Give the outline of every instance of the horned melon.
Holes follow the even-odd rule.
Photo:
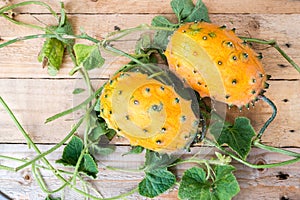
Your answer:
[[[190,85],[195,90],[199,93],[201,97],[210,97],[218,101],[224,102],[231,106],[234,105],[241,107],[257,100],[257,97],[267,85],[266,81],[267,77],[261,62],[257,57],[257,54],[231,30],[209,23],[203,22],[197,22],[193,23],[187,23],[183,25],[171,36],[170,41],[165,52],[170,69]]]
[[[197,132],[199,120],[195,113],[192,111],[191,100],[187,100],[178,95],[172,86],[163,84],[163,83],[140,72],[121,72],[114,76],[104,87],[100,97],[100,116],[105,119],[109,127],[117,131],[118,135],[123,136],[128,139],[131,145],[136,146],[141,146],[154,151],[163,152],[172,152],[180,149],[184,149],[193,139]]]

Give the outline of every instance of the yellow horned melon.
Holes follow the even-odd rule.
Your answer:
[[[165,52],[170,69],[179,76],[183,78],[191,87],[199,93],[201,97],[205,97],[209,96],[215,100],[227,103],[229,105],[235,105],[239,107],[247,105],[252,101],[256,100],[258,95],[262,92],[264,88],[267,84],[265,82],[267,78],[263,67],[256,54],[253,50],[231,31],[227,30],[223,27],[219,27],[213,24],[202,22],[183,24],[172,36]]]
[[[173,87],[166,85],[155,79],[147,77],[148,75],[138,72],[121,72],[114,76],[104,87],[100,97],[100,116],[105,119],[109,127],[117,131],[118,135],[123,136],[128,139],[131,145],[135,146],[139,145],[148,149],[160,152],[171,152],[176,150],[183,149],[191,142],[196,134],[199,120],[194,113],[191,106],[191,100],[186,100],[176,93]]]

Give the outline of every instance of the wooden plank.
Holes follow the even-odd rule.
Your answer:
[[[151,1],[143,0],[136,1],[130,0],[125,1],[119,0],[112,0],[108,1],[104,0],[92,0],[88,1],[82,0],[75,1],[69,0],[64,0],[65,6],[68,12],[73,13],[86,13],[90,14],[97,13],[136,13],[134,14],[143,13],[157,13],[161,14],[166,13],[172,13],[170,4],[170,0],[167,1],[163,0],[155,0]],[[294,0],[281,0],[283,1],[271,0],[264,1],[256,0],[246,0],[242,1],[236,0],[227,0],[223,1],[213,0],[202,0],[208,8],[210,13],[268,13],[272,14],[287,13],[300,13],[300,5],[299,1]],[[15,10],[18,12],[45,13],[48,13],[48,11],[35,6],[30,7],[25,9],[21,9]],[[42,1],[47,3],[57,11],[59,11],[59,5],[58,1],[44,0]],[[22,0],[12,0],[12,3],[22,2]],[[192,0],[195,2],[198,0]]]
[[[261,14],[241,15],[236,14],[234,15],[212,15],[212,21],[220,25],[227,24],[229,29],[236,26],[238,35],[243,35],[266,39],[276,39],[284,50],[294,59],[296,63],[300,63],[300,56],[298,52],[300,48],[300,41],[298,40],[300,33],[300,29],[287,22],[292,22],[296,24],[300,24],[300,15],[259,15]],[[46,71],[41,69],[41,65],[37,60],[37,56],[41,48],[43,40],[38,40],[20,42],[0,50],[1,57],[0,64],[0,78],[6,77],[33,78],[48,78]],[[136,26],[143,23],[149,23],[155,15],[118,15],[79,15],[71,16],[70,19],[75,28],[77,35],[79,32],[79,28],[84,27],[85,31],[92,36],[98,38],[104,37],[109,32],[114,31],[115,25],[123,29]],[[254,46],[257,52],[262,52],[264,55],[263,63],[265,66],[267,73],[272,75],[276,79],[299,79],[299,75],[273,48],[267,48],[267,46]],[[5,41],[20,36],[41,33],[38,31],[13,25],[0,17],[0,37]],[[35,17],[48,24],[54,24],[53,18],[43,15],[22,15],[17,19],[32,23],[37,23]],[[133,36],[125,38],[125,41],[119,43],[119,47],[128,52],[133,52],[134,46],[134,42],[141,36],[134,34]],[[73,65],[70,59],[66,59],[62,69],[57,77],[62,78],[68,78],[68,72],[72,69]],[[106,55],[109,64],[115,58],[111,55]],[[126,62],[119,62],[113,69],[120,67]],[[96,77],[99,75],[92,74],[92,77]],[[174,18],[169,15],[166,17]]]
[[[44,124],[45,119],[55,114],[71,107],[80,103],[85,98],[78,96],[71,95],[74,88],[80,87],[84,87],[83,81],[60,79],[56,80],[50,79],[0,79],[0,94],[16,114],[21,123],[29,133],[36,143],[56,143],[63,139],[81,114],[80,112],[76,112],[75,115],[70,115],[49,124]],[[270,125],[263,138],[263,141],[271,145],[278,146],[295,146],[300,147],[300,138],[297,136],[300,131],[300,125],[296,119],[300,119],[300,80],[296,81],[270,81],[270,87],[267,92],[266,95],[275,102],[278,108],[278,115],[274,123]],[[271,115],[271,109],[264,102],[258,102],[253,110],[253,107],[249,111],[246,109],[241,113],[235,109],[228,110],[227,114],[230,119],[234,119],[238,115],[244,115],[250,118],[255,129],[259,130],[263,124]],[[25,141],[13,125],[12,121],[2,108],[0,108],[0,143],[23,143]],[[115,143],[126,143],[126,140],[116,140]],[[104,82],[99,81],[95,81],[94,85],[100,85]]]
[[[252,169],[245,166],[234,161],[233,164],[238,170],[234,171],[241,188],[240,194],[235,197],[234,200],[255,199],[280,199],[282,196],[290,199],[300,199],[300,176],[298,172],[300,163],[287,166],[263,170]],[[136,168],[142,164],[144,159],[144,155],[138,155],[122,156],[123,153],[128,151],[130,147],[117,147],[116,152],[109,156],[103,157],[95,157],[102,163],[98,166],[100,171],[96,180],[90,180],[91,184],[99,189],[104,196],[108,197],[116,195],[121,192],[125,192],[137,186],[138,182],[143,178],[143,173],[124,173],[115,171],[105,170],[102,165],[119,167]],[[12,198],[25,200],[30,199],[42,199],[46,196],[39,188],[34,179],[30,168],[25,169],[15,173],[14,172],[0,171],[0,186],[1,190]],[[20,158],[32,158],[36,155],[25,145],[14,145],[2,144],[0,147],[0,155],[14,156]],[[266,154],[264,151],[254,148],[249,158],[250,162],[256,163],[260,162],[269,163],[284,161],[287,157],[272,153]],[[192,149],[192,152],[184,154],[182,158],[187,158],[200,151],[199,158],[208,158],[213,157],[215,150],[208,151],[205,149],[197,147]],[[43,172],[48,184],[53,188],[59,187],[59,183],[50,172]],[[177,193],[177,189],[168,192],[162,196],[155,199],[176,199]],[[177,166],[174,170],[180,177],[185,170],[192,166],[191,164]],[[52,163],[62,155],[62,148],[47,157]],[[79,195],[66,190],[66,196],[75,200],[83,199]],[[43,152],[51,147],[51,145],[38,145]],[[10,161],[1,160],[1,164],[13,164],[17,167],[17,164]],[[129,199],[145,199],[136,194],[129,197]],[[300,149],[291,149],[292,151],[300,152]],[[14,148],[14,152],[10,151]]]

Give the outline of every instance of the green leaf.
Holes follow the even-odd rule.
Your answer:
[[[88,136],[89,140],[94,141],[95,141],[99,140],[102,135],[104,135],[109,132],[109,130],[106,125],[107,124],[101,123],[95,128],[93,129],[92,130],[89,134]]]
[[[170,164],[177,160],[177,158],[167,154],[160,154],[160,153],[148,150],[146,152],[145,158],[146,158],[145,162],[145,166],[144,167],[146,171],[150,171],[154,169],[160,168],[164,168],[168,166]]]
[[[91,130],[88,136],[88,139],[93,142],[98,141],[99,141],[101,136],[106,135],[109,140],[110,140],[114,137],[116,133],[115,130],[108,128],[108,127],[104,119],[100,117],[97,117],[95,112],[92,112],[90,116],[90,126]]]
[[[253,128],[250,123],[250,120],[244,117],[239,117],[235,119],[235,121],[234,125],[224,124],[220,122],[217,122],[211,126],[210,131],[213,136],[214,134],[214,136],[216,140],[219,145],[226,144],[233,150],[243,159],[245,160],[250,151],[251,147],[252,140],[255,135],[255,132]]]
[[[59,197],[55,197],[55,198],[50,196],[50,195],[46,197],[45,200],[61,200],[61,198]]]
[[[167,45],[169,41],[169,36],[174,32],[170,31],[166,31],[160,30],[158,32],[157,30],[154,36],[154,43],[157,47],[162,49],[166,49]],[[165,17],[161,16],[157,16],[153,18],[152,21],[151,25],[153,26],[160,27],[171,27],[176,28],[180,26],[178,24],[174,24],[170,22]]]
[[[187,22],[203,21],[210,22],[210,21],[207,8],[203,2],[201,1],[203,0],[198,0],[194,8],[188,16],[182,21]]]
[[[89,149],[89,152],[94,155],[101,155],[105,156],[110,154],[114,152],[116,148],[114,145],[104,144],[92,144]]]
[[[169,42],[169,37],[171,36],[173,32],[169,31],[164,31],[160,30],[156,32],[154,36],[154,42],[157,47],[158,48],[164,50],[166,49]]]
[[[75,88],[72,93],[73,94],[79,94],[85,91],[85,89],[81,88]]]
[[[55,161],[58,163],[60,163],[66,165],[72,166],[76,166],[76,164],[79,158],[84,146],[82,141],[79,137],[75,136],[74,136],[64,149],[62,157],[62,159]]]
[[[152,19],[152,23],[150,23],[154,26],[159,27],[178,27],[178,24],[174,24],[169,21],[168,19],[163,16],[156,16]]]
[[[100,112],[100,98],[97,98],[97,103],[95,104],[94,111],[99,112]]]
[[[55,162],[62,164],[66,166],[73,166],[75,167],[82,152],[84,148],[84,146],[83,142],[79,137],[75,136],[73,136],[71,140],[64,149],[62,157],[63,158],[58,160]],[[89,176],[91,176],[95,178],[98,171],[97,165],[95,161],[91,155],[87,153],[85,153],[82,159],[79,167],[79,171],[86,173]]]
[[[143,152],[144,151],[144,147],[138,146],[132,146],[132,148],[126,153],[122,154],[122,156],[133,154],[139,154]]]
[[[217,197],[216,199],[229,200],[237,194],[240,190],[239,185],[235,177],[232,172],[236,169],[233,166],[229,165],[217,165],[214,169],[216,176],[216,178],[213,184],[213,195]]]
[[[173,174],[165,168],[161,169],[160,167],[160,169],[156,169],[151,171],[146,172],[146,175],[144,179],[138,184],[139,194],[143,196],[152,198],[157,196],[163,193],[169,189],[175,184],[176,180],[176,178],[174,174]]]
[[[104,64],[105,60],[104,59],[101,55],[98,45],[91,45],[79,44],[75,44],[74,46],[74,50],[76,57],[76,61],[78,66],[81,65],[86,69],[89,70],[100,67]]]
[[[94,177],[92,178],[96,178],[97,177],[98,169],[97,165],[95,161],[91,155],[89,154],[84,154],[82,161],[80,165],[79,171],[85,172],[88,175]]]
[[[146,51],[145,50],[151,47],[151,36],[148,34],[142,34],[140,39],[137,42],[135,48],[135,53],[138,54],[142,54]]]
[[[72,46],[74,45],[75,41],[75,39],[65,38],[63,38],[59,35],[74,35],[74,33],[73,28],[66,15],[63,2],[62,4],[61,2],[61,15],[59,23],[57,26],[51,26],[47,27],[47,29],[46,33],[56,33],[57,37],[55,38],[57,39],[64,43],[65,45],[73,47]]]
[[[62,64],[63,57],[64,53],[64,46],[62,42],[55,38],[48,38],[44,43],[41,51],[38,57],[38,61],[41,62],[43,62],[43,67],[48,67],[48,71],[49,75],[56,75]]]
[[[190,15],[193,9],[194,9],[194,5],[192,0],[172,0],[171,2],[171,6],[178,19],[179,23],[180,22]]]
[[[191,168],[185,171],[181,181],[179,189],[178,194],[179,199],[198,200],[215,200],[220,199],[225,200],[229,200],[233,197],[238,193],[240,189],[235,177],[232,172],[235,168],[229,165],[217,165],[214,169],[214,173],[215,175],[214,180],[206,180],[206,172],[202,168],[196,167]]]

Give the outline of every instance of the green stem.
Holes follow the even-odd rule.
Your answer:
[[[48,123],[57,119],[61,117],[76,111],[83,108],[95,98],[94,94],[93,94],[90,96],[84,101],[78,105],[70,109],[64,111],[53,116],[46,119],[45,123]]]
[[[76,178],[78,174],[79,168],[81,164],[82,159],[86,152],[86,150],[88,147],[89,146],[85,146],[85,147],[81,152],[80,156],[79,156],[74,170],[72,180],[71,178],[71,183],[74,185],[76,185]]]
[[[260,140],[255,140],[253,143],[254,146],[268,151],[273,152],[284,154],[292,157],[300,158],[300,153],[298,153],[291,151],[278,148],[266,145],[263,144],[258,141]]]
[[[49,150],[43,153],[42,154],[39,148],[38,148],[34,142],[33,142],[24,129],[14,115],[11,110],[8,106],[4,101],[0,95],[0,102],[3,106],[12,119],[19,130],[22,133],[26,140],[29,145],[33,147],[33,148],[39,155],[30,161],[14,169],[17,171],[31,164],[34,164],[37,160],[42,159],[42,160],[51,170],[56,176],[58,178],[64,182],[67,182],[59,173],[50,163],[45,157],[47,154],[52,152],[65,143],[63,142],[62,142],[58,144]],[[77,130],[78,127],[76,127],[76,129],[71,131],[72,134],[67,135],[70,137],[74,134],[75,130]],[[82,122],[78,122],[77,125],[80,125],[81,123]],[[67,138],[66,136],[65,140]]]
[[[21,159],[13,157],[8,156],[0,155],[0,158],[9,160],[16,161],[24,163],[26,163],[28,160]],[[45,166],[37,164],[35,164],[36,167],[47,170],[51,170],[51,169]],[[58,169],[58,171],[65,174],[71,175],[74,173],[70,172],[63,170]],[[10,167],[6,166],[5,167],[13,169],[9,171],[14,171],[15,173],[15,168]]]
[[[32,165],[32,171],[34,176],[38,183],[38,184],[43,191],[48,194],[52,194],[57,192],[61,190],[67,186],[67,183],[64,183],[63,185],[56,189],[51,191],[47,189],[47,187],[45,181],[44,181],[40,172],[37,168],[36,164],[34,162]]]
[[[37,34],[35,35],[30,35],[16,38],[8,41],[1,44],[0,43],[0,48],[2,48],[6,46],[10,45],[17,42],[22,41],[33,39],[44,38],[54,38],[58,37],[54,34]]]
[[[130,191],[126,193],[124,193],[120,195],[113,197],[109,198],[105,198],[102,200],[117,200],[122,199],[137,192],[138,192],[138,188],[135,188]]]
[[[154,30],[159,31],[157,30],[166,31],[171,31],[171,32],[175,31],[178,27],[171,28],[169,27],[161,27],[151,26],[147,24],[142,24],[136,27],[122,30],[118,31],[112,32],[105,37],[105,41],[109,42],[119,40],[121,38],[125,37],[125,36],[130,34],[134,32],[146,30]],[[114,36],[116,37],[113,37]]]
[[[228,155],[237,161],[249,167],[257,169],[272,168],[278,167],[281,166],[289,165],[300,161],[300,157],[277,163],[268,164],[258,165],[250,163],[242,159],[230,152],[225,149],[214,142],[210,141],[212,140],[205,139],[205,143],[206,142],[210,145],[214,146],[224,153]]]
[[[48,29],[37,25],[29,24],[23,22],[17,21],[11,18],[4,14],[0,14],[0,16],[17,25],[23,26],[39,30],[45,31]]]
[[[30,165],[40,159],[51,153],[57,149],[69,140],[74,134],[77,130],[80,125],[82,124],[83,120],[83,118],[81,118],[77,124],[76,124],[65,138],[53,147],[52,148],[48,150],[43,153],[41,153],[30,161],[16,168],[15,167],[16,171],[18,171]]]
[[[191,163],[195,163],[200,165],[204,164],[219,165],[223,165],[224,163],[218,160],[208,160],[204,159],[190,158],[191,159],[181,160],[179,161],[171,164],[169,165],[168,166],[168,167],[172,167],[180,164]]]
[[[3,170],[15,172],[15,168],[7,166],[1,165],[0,166],[0,170]]]
[[[49,10],[52,15],[56,18],[59,19],[59,17],[53,9],[47,4],[43,2],[39,1],[27,1],[23,2],[15,4],[8,6],[6,6],[2,8],[0,8],[0,14],[2,14],[6,12],[14,9],[20,7],[28,5],[33,5],[31,4],[38,5],[44,7]]]
[[[86,69],[85,68],[81,68],[80,71],[81,72],[84,79],[87,85],[89,93],[89,95],[93,95],[94,93],[95,92],[93,87],[91,83],[89,75]]]
[[[263,40],[255,38],[241,37],[240,38],[246,42],[253,42],[261,44],[266,44],[271,46],[275,48],[289,63],[300,73],[300,67],[285,53],[279,46],[275,40]]]
[[[144,171],[144,169],[128,169],[118,168],[110,166],[106,166],[105,168],[109,170],[116,171],[124,172],[129,173],[139,173]]]
[[[265,102],[269,104],[273,110],[273,112],[270,118],[265,122],[263,126],[260,130],[256,137],[256,138],[261,139],[261,138],[263,134],[267,128],[272,122],[275,118],[277,114],[277,108],[275,104],[269,99],[266,97],[262,95],[258,97],[263,100]]]

